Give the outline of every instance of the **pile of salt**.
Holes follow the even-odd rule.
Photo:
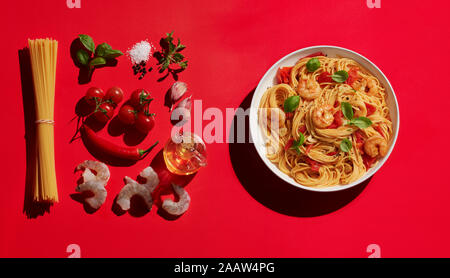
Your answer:
[[[128,55],[133,65],[133,69],[135,76],[139,73],[141,73],[139,79],[142,79],[145,75],[147,73],[147,69],[145,68],[146,64],[146,63],[152,55],[152,51],[154,48],[154,46],[146,40],[137,43],[132,46],[132,48],[127,51],[127,55]],[[150,67],[148,71],[152,71]]]

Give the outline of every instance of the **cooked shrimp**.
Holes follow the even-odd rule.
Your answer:
[[[148,189],[144,186],[136,182],[130,178],[126,177],[127,183],[121,190],[117,198],[116,202],[121,208],[121,209],[125,211],[130,209],[130,201],[133,196],[137,195],[143,198],[149,210],[151,210],[153,204],[153,200],[152,199],[151,194]]]
[[[102,182],[97,180],[88,180],[81,184],[76,187],[76,191],[81,193],[86,192],[92,192],[94,195],[85,199],[85,202],[90,205],[93,209],[99,209],[101,205],[105,202],[107,196],[107,192]],[[87,171],[91,173],[92,175],[92,172],[88,169],[86,169],[85,172]]]
[[[312,115],[312,119],[315,126],[319,128],[325,128],[329,126],[333,123],[334,119],[333,110],[334,110],[332,106],[327,104],[328,105],[323,105],[315,108]]]
[[[380,136],[373,136],[369,138],[368,138],[364,144],[364,150],[366,154],[372,157],[377,157],[378,155],[383,156],[387,155],[388,150],[388,146],[386,140]]]
[[[377,82],[373,79],[364,79],[358,82],[354,82],[352,86],[355,90],[357,90],[365,92],[370,95],[376,95],[378,92],[378,87]]]
[[[299,83],[297,87],[297,91],[299,95],[303,98],[307,100],[312,100],[320,96],[321,92],[321,89],[319,84],[317,81],[311,80],[302,79]]]
[[[377,82],[373,79],[369,79],[367,83],[367,87],[369,88],[368,93],[370,95],[374,95],[378,93],[378,89]]]
[[[354,117],[366,117],[367,113],[367,109],[365,103],[361,101],[359,101],[351,103],[353,107],[357,108],[355,110]]]
[[[174,184],[172,184],[173,189],[179,198],[179,202],[174,202],[173,200],[169,199],[164,200],[162,204],[162,208],[167,212],[172,215],[180,215],[186,212],[189,207],[190,203],[190,197],[186,190],[184,188]]]
[[[89,169],[95,171],[96,175],[95,176],[97,180],[102,181],[105,186],[110,177],[110,173],[108,168],[107,165],[98,161],[86,160],[78,165],[76,169],[76,171],[84,170],[85,172]],[[88,171],[92,173],[93,175],[92,171]],[[84,178],[84,173],[83,176]]]

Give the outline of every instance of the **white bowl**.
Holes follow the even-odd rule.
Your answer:
[[[250,125],[250,135],[258,154],[267,166],[273,173],[286,182],[300,188],[312,191],[323,192],[329,192],[347,189],[363,182],[376,173],[383,165],[390,155],[394,147],[398,135],[399,125],[399,112],[397,100],[393,89],[387,78],[379,68],[365,57],[353,51],[344,48],[333,46],[314,46],[298,50],[291,53],[282,58],[271,67],[265,74],[260,81],[255,91],[252,99],[249,119]],[[266,156],[266,149],[263,134],[261,128],[259,127],[257,110],[261,99],[267,88],[276,85],[276,74],[279,67],[292,66],[302,57],[303,57],[319,51],[321,51],[329,57],[340,57],[351,58],[373,74],[381,83],[385,87],[387,95],[387,104],[389,108],[393,126],[393,136],[389,143],[390,146],[387,155],[379,160],[378,163],[367,172],[359,179],[349,184],[320,188],[310,187],[302,185],[286,174],[279,170],[278,166],[271,162]]]

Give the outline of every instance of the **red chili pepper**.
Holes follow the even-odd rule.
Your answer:
[[[320,166],[321,166],[320,163],[317,162],[313,160],[308,157],[306,157],[306,160],[309,165],[310,166],[312,171],[317,172],[319,172]]]
[[[372,105],[366,102],[365,101],[365,105],[367,110],[367,116],[369,116],[373,114],[376,110],[376,108]]]
[[[333,156],[337,154],[337,153],[338,152],[334,151],[327,154],[329,156]]]
[[[346,81],[345,82],[346,84],[351,85],[358,79],[359,79],[358,70],[360,70],[356,67],[352,67],[348,72],[348,77]]]
[[[85,125],[82,125],[80,129],[81,135],[83,138],[83,140],[87,140],[92,146],[101,151],[112,156],[126,160],[139,160],[144,158],[158,143],[158,141],[154,143],[151,147],[146,150],[144,150],[134,147],[124,147],[116,145],[102,138],[97,136],[97,135],[92,129]]]
[[[318,77],[317,79],[318,83],[329,83],[333,82],[333,79],[331,78],[331,74],[327,72],[322,72]]]
[[[290,82],[290,77],[291,69],[294,67],[280,67],[278,70],[277,75],[277,79],[279,84],[285,83],[283,84],[289,84]]]

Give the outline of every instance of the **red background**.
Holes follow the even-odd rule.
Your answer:
[[[450,42],[448,34],[450,2],[446,1],[382,1],[382,9],[368,9],[365,0],[339,1],[136,1],[104,1],[82,0],[82,9],[68,9],[65,0],[47,1],[8,1],[2,5],[3,13],[0,22],[3,27],[2,52],[2,117],[1,156],[2,190],[0,196],[0,257],[67,257],[66,248],[71,243],[80,245],[81,257],[367,257],[366,247],[372,243],[380,245],[382,257],[438,257],[450,255],[449,222],[450,187],[446,177],[449,152],[447,132],[448,110],[442,106],[449,101],[447,81]],[[137,87],[147,87],[157,97],[151,107],[158,113],[157,126],[141,145],[146,146],[157,140],[164,143],[169,136],[170,126],[167,109],[163,107],[164,93],[173,81],[169,78],[158,84],[156,70],[140,81],[132,75],[130,62],[123,56],[116,67],[96,70],[92,82],[81,86],[77,81],[78,69],[74,66],[69,50],[72,40],[80,33],[90,34],[97,44],[104,42],[124,51],[134,43],[148,37],[156,46],[160,37],[173,30],[187,47],[185,53],[189,58],[189,66],[180,78],[189,84],[193,98],[203,100],[203,109],[210,107],[238,107],[270,66],[281,57],[303,47],[323,44],[340,46],[354,50],[369,58],[384,71],[394,87],[400,105],[401,123],[397,144],[390,158],[360,194],[319,197],[306,194],[295,199],[286,197],[287,214],[283,206],[284,199],[277,192],[276,180],[271,192],[258,192],[266,202],[260,202],[243,185],[241,180],[253,181],[252,190],[265,182],[259,178],[258,167],[238,178],[231,162],[228,144],[208,144],[209,166],[198,173],[187,188],[192,198],[191,207],[184,216],[172,222],[159,216],[154,209],[144,217],[118,216],[111,211],[113,199],[123,185],[123,175],[135,177],[161,148],[162,144],[150,156],[131,167],[111,167],[112,175],[105,204],[94,214],[86,213],[82,205],[71,198],[79,175],[72,171],[83,160],[93,158],[79,141],[69,144],[75,128],[74,107],[89,86],[94,85],[106,89],[114,85],[122,87],[127,97]],[[25,185],[25,129],[18,55],[17,51],[27,45],[27,38],[37,38],[52,36],[59,41],[59,49],[56,86],[55,126],[56,160],[60,202],[51,208],[51,212],[35,219],[29,219],[22,213]],[[254,156],[255,165],[261,165],[253,150]]]

